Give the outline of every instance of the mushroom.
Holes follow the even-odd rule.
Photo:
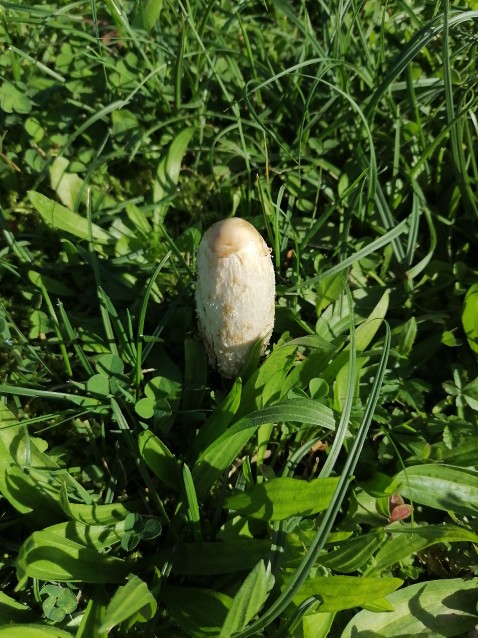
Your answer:
[[[274,324],[275,304],[275,278],[270,249],[256,229],[248,222],[239,218],[228,218],[212,225],[202,238],[197,255],[197,273],[196,302],[199,331],[204,342],[210,363],[226,378],[236,377],[243,367],[255,342],[262,341],[262,353],[268,344]]]

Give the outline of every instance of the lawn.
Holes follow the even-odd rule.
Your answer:
[[[478,623],[478,68],[478,6],[476,0],[413,2],[270,0],[239,2],[204,0],[80,0],[68,3],[0,1],[0,265],[0,638],[104,638],[111,636],[191,638],[386,638],[410,636],[471,636]],[[276,285],[274,331],[264,354],[256,343],[238,375],[228,380],[212,368],[199,334],[195,302],[198,246],[209,225],[234,215],[252,223],[270,247]]]

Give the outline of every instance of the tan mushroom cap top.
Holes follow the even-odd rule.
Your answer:
[[[228,218],[212,225],[205,235],[209,248],[213,252],[220,258],[227,257],[234,253],[238,252],[252,242],[258,242],[263,243],[263,239],[256,229],[248,222],[240,218]]]

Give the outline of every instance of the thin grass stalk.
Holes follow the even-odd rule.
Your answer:
[[[382,236],[344,260],[327,270],[321,274],[306,280],[303,282],[287,289],[286,293],[291,293],[302,288],[315,285],[326,278],[339,273],[346,269],[354,263],[360,260],[391,242],[396,237],[397,237],[407,229],[410,220],[406,219]]]
[[[122,349],[122,354],[128,359],[129,363],[133,363],[135,360],[135,355],[134,348],[128,337],[122,324],[117,311],[111,300],[102,287],[98,287],[98,293],[108,313],[112,327],[118,338],[118,342]]]
[[[409,230],[405,263],[407,267],[410,267],[413,261],[418,235],[420,216],[420,201],[415,190],[412,194],[412,211],[410,217],[410,232]]]
[[[373,94],[364,110],[364,114],[368,117],[372,116],[380,101],[396,78],[404,71],[407,66],[429,42],[433,40],[444,28],[443,18],[441,15],[434,18],[418,31],[417,31],[408,44],[402,51],[386,74],[382,82]],[[478,19],[478,11],[474,10],[460,12],[453,12],[454,14],[448,21],[448,28],[455,26],[468,20]]]
[[[332,472],[341,450],[347,433],[353,404],[355,388],[356,364],[356,359],[355,328],[353,315],[354,305],[350,289],[344,280],[350,319],[350,332],[349,367],[346,392],[343,410],[340,419],[332,446],[322,469],[319,475],[320,478],[329,477]]]
[[[94,243],[92,227],[91,190],[87,190],[87,210],[88,232],[89,238],[88,243],[89,255],[94,275],[96,287],[96,293],[98,301],[104,329],[108,345],[112,354],[119,357],[120,356],[114,333],[108,312],[103,299],[100,293],[101,287],[101,278],[100,269]]]
[[[423,213],[428,226],[430,238],[430,246],[426,255],[416,264],[407,271],[407,276],[409,280],[412,280],[420,274],[424,270],[431,260],[434,254],[437,243],[437,234],[433,222],[432,216],[426,205],[424,196],[418,184],[415,180],[412,180],[412,186],[422,207]]]
[[[59,321],[50,297],[41,277],[40,276],[38,282],[44,300],[47,307],[54,326],[55,333],[57,337],[66,372],[68,377],[73,377],[73,373],[67,350],[66,351],[65,341],[61,332]]]
[[[79,344],[77,336],[71,324],[62,302],[58,301],[57,303],[61,318],[63,322],[68,337],[74,349],[79,361],[88,375],[93,375],[94,371],[80,344]]]
[[[158,275],[171,256],[171,251],[169,251],[163,258],[157,266],[149,282],[144,295],[139,315],[136,342],[136,359],[135,382],[136,387],[138,390],[142,377],[142,360],[143,334],[147,308],[150,295],[154,284]]]
[[[177,56],[177,61],[175,67],[174,97],[175,111],[180,112],[182,105],[182,79],[184,56],[186,40],[186,33],[184,16],[182,18],[179,40],[179,53]]]
[[[450,55],[449,41],[450,37],[449,30],[450,23],[449,14],[450,10],[449,5],[449,1],[445,0],[444,7],[443,46],[443,73],[445,92],[445,98],[447,121],[451,125],[450,132],[450,136],[454,170],[457,178],[458,185],[464,201],[465,205],[472,210],[475,215],[478,215],[478,208],[475,201],[475,197],[470,184],[467,171],[462,140],[462,118],[456,118],[456,114],[453,97],[453,88],[451,76]],[[472,146],[469,150],[472,152]]]

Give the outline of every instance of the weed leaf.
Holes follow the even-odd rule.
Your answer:
[[[58,231],[64,231],[80,239],[89,240],[89,226],[87,218],[73,212],[67,208],[50,199],[38,192],[34,191],[29,191],[28,195],[32,204],[39,214],[44,222]],[[109,234],[96,224],[91,224],[92,233],[94,241],[99,244],[110,244],[111,238]]]
[[[456,579],[440,580],[413,584],[389,595],[387,599],[393,607],[392,611],[378,613],[362,610],[348,623],[340,638],[352,638],[353,636],[370,635],[392,638],[422,634],[442,636],[461,636],[474,629],[478,619],[476,611],[476,602],[478,590],[478,578],[465,581],[456,577]]]
[[[225,502],[225,506],[236,511],[241,515],[264,520],[283,520],[292,516],[308,516],[322,511],[328,507],[338,482],[338,478],[320,478],[309,481],[283,477],[285,478],[277,478],[255,485],[252,489],[228,497]]]

